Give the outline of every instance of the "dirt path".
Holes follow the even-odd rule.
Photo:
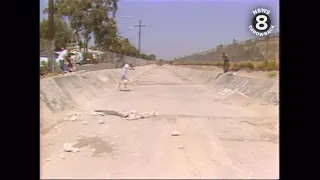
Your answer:
[[[276,115],[265,117],[255,111],[223,102],[223,97],[211,93],[204,87],[177,76],[165,68],[156,68],[150,72],[140,77],[138,82],[134,85],[129,86],[128,91],[115,91],[106,97],[86,105],[86,113],[96,109],[136,110],[137,112],[156,111],[161,115],[148,119],[129,121],[113,116],[93,116],[89,114],[82,114],[80,120],[72,122],[67,122],[60,124],[50,132],[42,137],[41,174],[42,178],[56,179],[61,178],[221,178],[225,179],[234,178],[279,178],[279,167],[278,140],[277,129],[269,125],[277,123]],[[79,152],[61,152],[64,143],[75,143],[75,147],[81,148]],[[171,131],[178,130],[181,134],[177,136],[171,136]],[[104,120],[104,124],[99,124],[99,120]]]

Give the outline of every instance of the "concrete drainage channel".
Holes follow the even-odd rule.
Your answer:
[[[166,67],[179,77],[183,77],[194,83],[198,84],[202,84],[206,86],[214,92],[220,95],[230,99],[234,97],[245,99],[243,105],[254,104],[262,106],[278,106],[279,102],[279,81],[277,80],[255,77],[233,75],[233,73],[228,73],[224,74],[222,73],[209,71],[199,70],[184,67],[170,66]]]
[[[276,96],[271,89],[277,87],[276,82],[262,79],[258,79],[225,74],[216,73],[171,66],[158,67],[146,66],[137,67],[136,71],[130,71],[129,76],[139,78],[132,87],[132,93],[125,93],[115,90],[121,69],[111,69],[72,75],[58,78],[44,79],[41,83],[42,101],[41,117],[50,117],[50,112],[54,117],[62,120],[62,124],[57,125],[48,133],[41,137],[41,170],[43,178],[55,179],[60,178],[90,178],[94,179],[139,178],[219,178],[223,177],[228,179],[237,178],[277,178],[277,148],[278,144],[277,117],[265,109],[262,114],[251,107],[239,107],[237,103],[242,99],[248,99],[260,107],[276,107]],[[264,103],[258,102],[269,93]],[[231,104],[226,104],[225,99],[230,100]],[[54,119],[48,123],[53,124]],[[60,118],[56,115],[61,113]]]
[[[121,69],[109,69],[97,71],[76,73],[71,75],[59,77],[41,79],[40,98],[41,116],[43,121],[46,121],[45,118],[52,117],[60,113],[69,111],[75,109],[81,109],[84,104],[110,92],[115,89],[115,84],[119,78],[119,76]],[[180,77],[187,83],[202,84],[213,92],[230,100],[243,98],[241,106],[245,106],[253,104],[261,106],[277,106],[279,103],[278,85],[279,81],[275,80],[226,74],[223,74],[216,72],[197,70],[189,68],[172,66],[169,65],[162,68],[169,69],[176,77]],[[130,72],[130,77],[134,77],[135,79],[148,73],[157,66],[155,65],[144,66],[136,67],[136,70]],[[179,85],[175,83],[144,81],[140,81],[133,84],[138,85]],[[57,123],[57,122],[41,122],[45,126],[50,127]]]

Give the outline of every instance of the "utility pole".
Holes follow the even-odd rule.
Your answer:
[[[147,25],[142,24],[142,22],[143,21],[139,20],[139,24],[134,25],[135,27],[139,27],[138,38],[139,38],[138,41],[138,53],[140,54],[141,40],[141,27],[145,27]]]
[[[48,3],[48,32],[47,36],[48,40],[48,46],[49,53],[48,64],[51,64],[51,72],[54,73],[55,65],[54,48],[54,43],[55,31],[54,14],[54,0],[49,0]]]

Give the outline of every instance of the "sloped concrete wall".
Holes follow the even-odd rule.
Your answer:
[[[231,73],[223,73],[208,71],[192,69],[192,68],[172,66],[167,66],[169,69],[178,75],[187,78],[193,82],[199,84],[203,84],[209,88],[213,90],[213,92],[225,97],[237,99],[241,98],[245,100],[241,102],[250,102],[250,104],[257,104],[261,106],[277,106],[279,103],[279,81],[274,79],[270,79],[250,76],[234,75]]]
[[[116,88],[116,84],[120,78],[120,73],[121,69],[105,69],[107,70],[94,71],[63,76],[50,78],[40,79],[40,116],[43,121],[42,124],[47,126],[54,122],[58,116],[60,112],[70,111],[74,109],[80,109],[89,102],[98,98]],[[129,78],[133,78],[142,74],[155,67],[151,65],[149,66],[144,66],[136,67],[134,71],[130,71]]]

